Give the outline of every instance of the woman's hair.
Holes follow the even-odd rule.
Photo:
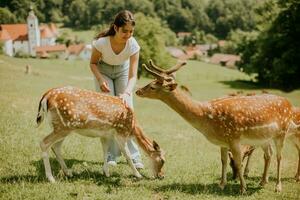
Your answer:
[[[120,12],[115,16],[113,23],[110,26],[110,28],[106,30],[99,33],[95,38],[96,39],[103,37],[110,36],[111,36],[115,35],[116,31],[115,33],[114,25],[116,25],[118,28],[123,26],[129,23],[133,26],[135,26],[135,21],[133,15],[130,11],[126,10],[124,10]]]

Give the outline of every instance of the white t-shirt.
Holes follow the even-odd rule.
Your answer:
[[[132,37],[128,39],[124,48],[119,54],[115,54],[111,46],[110,39],[109,35],[106,37],[102,37],[98,39],[93,41],[92,44],[102,55],[101,60],[106,63],[110,65],[120,65],[125,63],[126,62],[130,63],[129,62],[129,58],[140,50],[140,47],[134,37]]]

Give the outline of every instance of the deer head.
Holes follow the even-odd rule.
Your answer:
[[[141,97],[156,98],[160,98],[156,95],[167,93],[176,89],[177,85],[177,84],[174,77],[174,73],[187,63],[185,62],[181,62],[179,63],[167,70],[160,68],[155,65],[152,60],[149,60],[149,65],[144,64],[142,65],[149,73],[155,77],[155,80],[150,83],[144,87],[136,91],[136,94]]]

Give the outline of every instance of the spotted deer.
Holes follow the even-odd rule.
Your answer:
[[[164,164],[165,160],[163,151],[156,142],[147,137],[137,123],[135,116],[132,110],[122,102],[121,98],[68,86],[59,88],[51,89],[44,94],[40,101],[36,123],[39,125],[47,115],[50,124],[54,130],[42,140],[40,144],[46,175],[50,182],[55,182],[51,169],[48,152],[51,146],[61,167],[65,175],[72,176],[72,172],[67,167],[61,155],[61,147],[64,139],[74,131],[81,135],[91,137],[100,137],[102,145],[104,162],[103,167],[104,174],[108,177],[110,176],[107,162],[108,142],[108,138],[113,137],[116,139],[121,151],[126,158],[135,176],[141,179],[141,175],[135,167],[131,159],[127,145],[127,141],[130,137],[134,137],[137,141],[139,146],[142,148],[152,161],[153,166],[153,170],[155,177],[162,178],[163,174],[162,168]]]
[[[183,66],[186,63],[180,63],[168,70],[161,69],[149,60],[149,65],[143,64],[144,68],[156,78],[153,81],[135,92],[138,96],[161,100],[173,109],[195,128],[199,131],[213,144],[220,146],[221,151],[222,171],[220,186],[223,190],[227,182],[226,172],[228,157],[228,151],[230,148],[237,169],[240,182],[240,190],[243,194],[246,190],[246,185],[241,168],[242,159],[241,150],[241,145],[246,144],[256,146],[261,146],[267,152],[268,143],[273,139],[277,152],[277,174],[276,191],[282,191],[281,178],[281,165],[282,149],[286,135],[290,129],[295,129],[296,125],[292,121],[292,106],[287,99],[279,96],[267,94],[248,96],[240,96],[226,97],[204,102],[196,101],[177,88],[177,84],[172,74]],[[267,174],[269,165],[267,165],[263,176]],[[266,182],[266,177],[263,177],[262,183]]]

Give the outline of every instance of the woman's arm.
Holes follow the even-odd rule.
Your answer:
[[[137,74],[139,58],[139,52],[138,52],[136,53],[130,57],[130,63],[129,70],[128,83],[126,88],[124,92],[124,94],[132,95],[131,94],[135,86],[137,78]]]
[[[108,85],[103,77],[99,71],[97,67],[97,64],[101,58],[102,54],[97,49],[93,47],[92,50],[92,52],[90,60],[90,68],[97,80],[99,84],[101,91],[105,92],[109,92],[110,90],[108,86]]]

